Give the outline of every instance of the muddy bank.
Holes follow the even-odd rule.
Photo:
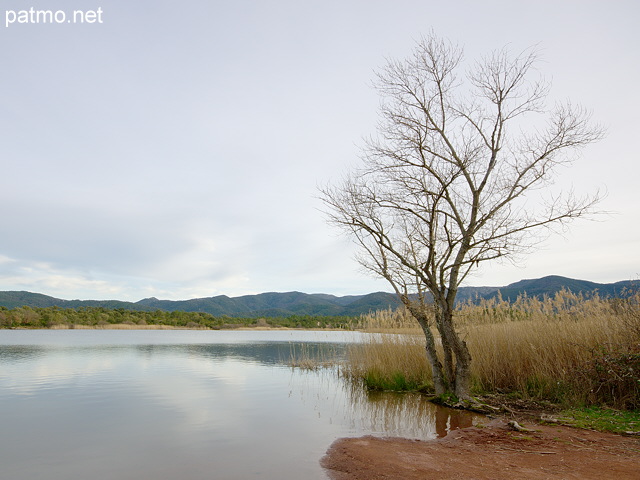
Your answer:
[[[485,427],[472,427],[454,431],[443,438],[431,441],[421,441],[398,438],[382,438],[368,437],[339,439],[330,448],[321,462],[332,480],[378,480],[474,479],[481,480],[512,479],[593,479],[614,478],[618,480],[640,478],[640,439],[553,425],[541,425],[522,422],[532,431],[520,432],[511,430],[504,419],[492,420]]]

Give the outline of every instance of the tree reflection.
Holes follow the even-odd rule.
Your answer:
[[[436,437],[444,437],[451,431],[472,426],[481,416],[471,412],[452,409],[434,404],[425,396],[418,393],[404,393],[369,391],[357,384],[345,382],[354,411],[362,412],[360,418],[356,420],[366,430],[388,436],[396,436],[411,437],[421,439],[432,439]]]

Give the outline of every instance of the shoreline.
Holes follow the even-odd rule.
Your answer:
[[[35,328],[25,327],[0,328],[0,330],[182,330],[205,331],[345,331],[358,331],[356,330],[351,330],[332,328],[297,328],[274,326],[257,326],[253,327],[249,326],[221,328],[191,327],[156,324],[141,325],[121,324],[91,325],[73,324],[75,325],[57,324],[50,327],[39,327]]]
[[[478,480],[537,479],[588,479],[615,478],[619,480],[638,478],[640,467],[640,439],[636,438],[560,425],[549,425],[523,420],[526,430],[517,431],[510,428],[506,417],[500,417],[486,424],[452,431],[446,437],[426,441],[398,438],[368,436],[338,439],[330,446],[320,463],[332,480],[422,480],[430,478],[445,480],[472,478]]]

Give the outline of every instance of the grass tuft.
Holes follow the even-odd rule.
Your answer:
[[[563,411],[560,415],[563,422],[577,427],[617,433],[624,433],[637,435],[640,434],[640,411],[623,411],[595,406],[571,409]]]

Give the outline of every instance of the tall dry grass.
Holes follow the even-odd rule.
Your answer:
[[[522,297],[512,304],[498,299],[460,305],[455,316],[456,325],[469,347],[472,358],[472,379],[474,392],[515,392],[530,397],[574,404],[602,403],[623,407],[638,408],[640,403],[640,294],[623,300],[606,299],[595,296],[589,298],[562,290],[553,297],[542,299]],[[391,389],[409,389],[431,384],[431,372],[426,360],[423,338],[418,328],[408,325],[411,320],[406,312],[384,311],[362,318],[359,325],[371,331],[394,331],[394,324],[399,326],[400,335],[377,335],[367,344],[352,347],[344,371],[350,377],[363,379],[369,386]]]
[[[383,333],[417,333],[421,330],[415,320],[407,310],[403,308],[393,309],[388,309],[375,311],[368,314],[361,315],[357,321],[351,323],[350,328],[358,330],[363,330],[368,332]]]
[[[349,346],[347,353],[347,360],[341,371],[347,376],[354,379],[362,379],[367,387],[378,389],[387,390],[418,390],[429,387],[430,379],[430,368],[425,354],[424,337],[413,334],[404,334],[396,335],[387,333],[374,335],[366,342]]]

